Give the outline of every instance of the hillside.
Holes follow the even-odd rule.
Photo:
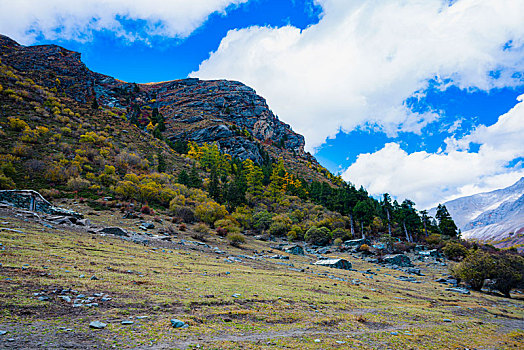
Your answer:
[[[119,209],[95,212],[77,200],[67,200],[62,204],[87,215],[91,228],[67,225],[37,218],[29,213],[0,206],[0,347],[7,349],[93,349],[196,349],[384,349],[454,349],[473,348],[518,349],[523,341],[522,324],[524,304],[521,294],[513,293],[513,301],[485,293],[469,292],[462,294],[453,289],[453,280],[448,278],[447,263],[441,263],[432,257],[419,258],[414,254],[407,254],[413,259],[414,270],[371,262],[366,254],[354,252],[328,252],[325,257],[348,259],[352,264],[351,271],[313,265],[317,258],[315,254],[293,255],[271,247],[278,242],[268,243],[249,236],[241,248],[233,247],[217,235],[208,235],[205,242],[193,240],[194,227],[166,235],[171,224],[167,216],[156,216],[155,227],[145,233],[136,226],[153,218],[145,215],[140,219],[123,219]],[[134,236],[124,237],[92,233],[92,227],[120,226]],[[171,319],[180,320],[187,328],[173,328]],[[102,322],[101,329],[89,328],[92,322]],[[132,243],[140,236],[140,243]]]
[[[511,246],[507,239],[510,234],[515,234],[515,239],[520,234],[524,233],[524,178],[521,179],[509,187],[493,191],[455,199],[444,204],[461,230],[464,238],[483,240],[494,242],[505,239],[505,246]],[[434,213],[435,209],[432,209],[429,214]]]
[[[221,151],[241,160],[250,159],[259,165],[264,161],[263,156],[268,152],[273,156],[282,157],[288,166],[305,178],[322,180],[323,176],[309,169],[322,169],[313,157],[304,151],[304,138],[291,130],[290,126],[280,121],[269,109],[264,99],[257,95],[254,90],[238,82],[226,81],[201,81],[197,79],[184,79],[161,83],[141,84],[127,83],[105,75],[90,71],[81,60],[81,54],[53,45],[33,46],[25,47],[4,36],[0,36],[0,53],[4,64],[11,68],[24,79],[29,79],[59,99],[65,98],[64,102],[67,106],[74,105],[85,113],[93,114],[93,111],[84,110],[94,105],[103,107],[104,111],[125,117],[141,128],[145,128],[152,118],[162,117],[165,130],[161,130],[164,139],[174,143],[179,140],[211,143],[216,142],[220,147]]]

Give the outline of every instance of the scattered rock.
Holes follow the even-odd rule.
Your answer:
[[[403,254],[397,254],[393,255],[387,255],[382,259],[384,263],[389,264],[405,267],[412,267],[413,265],[409,257]]]
[[[9,331],[4,331],[0,330],[0,336],[3,335],[7,334],[8,332]]]
[[[91,328],[98,329],[103,329],[108,325],[104,323],[99,321],[94,321],[89,324],[90,329]]]
[[[123,229],[119,227],[105,227],[95,232],[99,233],[110,234],[120,236],[129,236],[127,232]]]
[[[186,328],[190,326],[184,322],[177,319],[171,319],[171,325],[175,328]]]
[[[129,320],[125,320],[120,323],[123,325],[130,325],[134,324],[134,322]]]
[[[443,322],[450,323],[453,321],[450,319],[445,318],[444,320],[443,318]]]
[[[447,288],[444,290],[454,292],[462,294],[470,294],[470,291],[468,289],[461,287],[456,287],[452,288]]]

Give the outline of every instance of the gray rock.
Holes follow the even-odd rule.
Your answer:
[[[153,223],[149,222],[145,222],[141,224],[139,228],[144,230],[153,229],[155,228],[155,225]]]
[[[171,325],[175,328],[186,328],[190,326],[184,322],[177,319],[171,319]]]
[[[443,318],[443,322],[450,323],[453,321],[450,319],[445,318],[444,320]]]
[[[0,330],[0,336],[3,335],[7,334],[9,332],[7,331]]]
[[[468,289],[461,287],[456,287],[452,288],[447,288],[444,290],[454,292],[467,295],[468,294],[470,294],[470,291]]]
[[[410,260],[409,257],[403,254],[397,254],[393,255],[387,255],[382,259],[384,263],[389,264],[395,265],[403,267],[412,267],[413,265]]]
[[[98,329],[104,329],[107,325],[108,324],[98,321],[94,321],[89,324],[90,329],[91,328]]]
[[[130,325],[134,324],[134,322],[129,320],[125,320],[120,323],[123,325]]]
[[[99,233],[110,234],[120,236],[129,236],[127,232],[123,229],[119,227],[107,227],[99,230],[96,232]]]

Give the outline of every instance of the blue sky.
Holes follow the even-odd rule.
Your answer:
[[[90,69],[130,82],[166,81],[191,76],[207,79],[226,79],[239,80],[253,87],[267,100],[274,113],[306,137],[307,147],[325,167],[358,185],[364,185],[373,195],[388,192],[400,200],[410,198],[424,208],[445,200],[509,185],[523,176],[524,144],[523,140],[524,108],[517,98],[524,93],[524,24],[518,14],[524,12],[524,3],[510,0],[407,1],[393,0],[388,2],[333,0],[176,0],[170,2],[152,0],[146,4],[130,4],[125,0],[65,2],[61,0],[42,2],[34,0],[0,1],[0,31],[24,44],[57,44],[82,53],[82,58]]]

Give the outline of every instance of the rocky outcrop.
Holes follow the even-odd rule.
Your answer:
[[[292,131],[291,127],[281,121],[272,112],[263,98],[256,94],[255,90],[239,82],[223,80],[207,81],[191,78],[159,83],[143,84],[127,83],[105,75],[90,71],[81,60],[81,54],[55,45],[45,45],[25,47],[0,34],[0,52],[3,62],[22,72],[38,84],[48,87],[81,103],[91,103],[120,109],[129,119],[138,119],[138,124],[147,125],[153,110],[158,110],[164,118],[166,127],[164,136],[171,141],[190,140],[200,143],[217,143],[221,150],[243,160],[251,159],[259,164],[263,158],[258,144],[272,145],[292,152],[298,157],[310,161],[311,156],[304,152],[304,137]]]
[[[249,158],[257,162],[261,161],[262,157],[256,144],[260,142],[273,145],[293,151],[300,156],[305,156],[304,149],[304,137],[293,132],[290,126],[282,122],[272,113],[264,99],[256,94],[254,90],[238,82],[222,80],[214,81],[203,81],[196,79],[185,79],[171,82],[148,85],[149,92],[156,98],[151,107],[159,109],[166,119],[167,135],[172,141],[181,140],[190,140],[200,143],[208,143],[217,142],[223,151],[241,159]]]
[[[0,190],[0,202],[17,208],[29,210],[33,212],[38,212],[47,214],[64,216],[74,218],[74,223],[76,223],[77,219],[83,219],[83,214],[75,212],[74,211],[54,206],[49,202],[38,192],[31,190]]]

